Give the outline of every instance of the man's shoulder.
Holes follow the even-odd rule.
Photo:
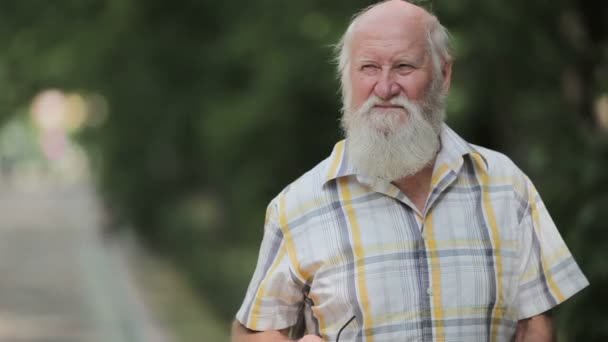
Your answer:
[[[490,176],[498,176],[502,175],[507,176],[514,176],[525,177],[525,175],[521,169],[517,166],[513,160],[503,153],[498,151],[477,145],[471,144],[472,147],[484,158],[487,167],[487,171]]]
[[[490,177],[495,176],[525,176],[518,166],[507,156],[501,152],[471,143],[460,136],[448,126],[444,124],[441,137],[445,149],[442,153],[443,157],[441,161],[451,163],[458,157],[459,162],[462,156],[467,155],[477,161],[480,166],[484,166],[484,169]]]
[[[272,201],[271,203],[282,204],[289,206],[310,202],[314,202],[325,197],[324,194],[324,185],[327,180],[328,171],[330,166],[332,156],[329,156],[323,160],[282,189]]]
[[[475,151],[481,155],[485,161],[486,167],[487,180],[490,186],[495,186],[499,189],[505,189],[505,187],[511,189],[522,198],[528,198],[532,184],[528,176],[517,166],[513,160],[503,153],[491,149],[476,145],[471,144]]]

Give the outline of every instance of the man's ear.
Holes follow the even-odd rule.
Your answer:
[[[453,60],[449,60],[444,62],[442,66],[443,85],[442,88],[445,93],[447,93],[450,87],[451,83],[452,72]]]

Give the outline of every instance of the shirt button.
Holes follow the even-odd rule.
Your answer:
[[[428,287],[430,288],[427,288],[426,293],[430,296],[434,295],[433,294],[432,288]]]

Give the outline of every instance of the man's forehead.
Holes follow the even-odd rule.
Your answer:
[[[394,0],[383,3],[372,8],[359,16],[356,20],[353,28],[354,38],[373,38],[380,39],[384,38],[391,39],[406,39],[417,40],[421,37],[425,37],[427,24],[430,18],[430,14],[420,7],[411,4],[404,1]]]
[[[381,60],[386,58],[392,61],[407,61],[413,63],[422,63],[427,56],[427,52],[424,45],[420,44],[412,45],[395,50],[388,47],[387,52],[384,50],[385,46],[370,44],[363,44],[355,48],[352,55],[353,61],[360,63],[371,61]]]

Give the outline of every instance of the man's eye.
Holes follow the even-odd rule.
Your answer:
[[[402,63],[397,66],[398,69],[404,70],[408,69],[412,69],[414,67],[411,65]]]
[[[372,70],[377,68],[377,66],[372,64],[364,64],[366,65],[362,65],[361,68],[363,70]]]

